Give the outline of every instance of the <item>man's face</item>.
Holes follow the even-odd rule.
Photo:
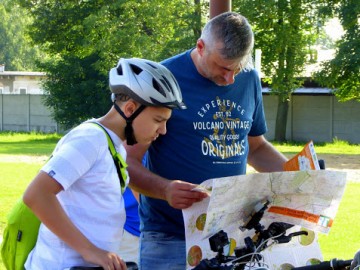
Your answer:
[[[216,84],[220,86],[225,86],[234,83],[235,79],[234,77],[242,70],[241,63],[241,59],[229,60],[222,57],[219,51],[216,46],[210,49],[204,46],[200,54],[201,58],[198,69],[201,75],[207,78],[212,81]]]

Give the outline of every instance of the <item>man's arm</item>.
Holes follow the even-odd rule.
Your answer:
[[[249,145],[249,149],[248,162],[256,171],[261,172],[270,172],[283,171],[283,167],[284,163],[288,160],[284,155],[277,150],[275,148],[271,143],[266,140],[264,136],[248,136]]]
[[[200,201],[208,196],[206,193],[197,191],[192,191],[197,185],[188,182],[177,180],[169,180],[153,173],[143,166],[142,161],[144,155],[147,151],[149,145],[143,145],[139,143],[131,146],[123,144],[127,151],[127,158],[128,170],[130,177],[129,187],[149,197],[166,200],[172,207],[179,209],[184,209],[189,207],[194,203]]]

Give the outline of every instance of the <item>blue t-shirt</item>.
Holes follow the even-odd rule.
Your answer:
[[[138,203],[132,192],[130,188],[127,187],[124,192],[123,195],[125,205],[126,215],[126,221],[124,225],[124,229],[133,235],[138,236],[140,236],[140,219],[138,213]]]
[[[236,76],[235,83],[227,86],[219,86],[199,74],[190,56],[191,50],[168,59],[162,63],[173,72],[181,88],[184,101],[187,106],[187,110],[173,110],[172,116],[167,124],[167,133],[153,142],[149,149],[147,166],[152,172],[171,180],[181,180],[199,184],[207,179],[245,174],[247,161],[248,147],[247,135],[254,136],[263,135],[267,130],[264,114],[260,80],[255,70],[240,73]],[[169,233],[184,240],[184,224],[181,210],[174,209],[165,201],[141,196],[140,212],[141,222],[141,231],[156,231]]]
[[[139,204],[134,195],[132,191],[129,187],[127,187],[124,192],[123,196],[125,205],[126,215],[126,221],[124,225],[124,229],[133,235],[140,237],[140,219],[138,211],[138,208]],[[146,165],[147,156],[147,152],[143,157],[142,164]]]

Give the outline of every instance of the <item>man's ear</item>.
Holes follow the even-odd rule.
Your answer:
[[[205,44],[203,40],[204,39],[199,38],[197,41],[196,46],[198,52],[200,56],[203,56],[205,48]]]

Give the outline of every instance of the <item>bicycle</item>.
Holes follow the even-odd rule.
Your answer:
[[[228,256],[224,255],[224,247],[230,243],[226,233],[222,230],[209,238],[210,249],[218,254],[215,257],[210,259],[204,259],[195,267],[191,270],[270,270],[269,266],[263,261],[263,257],[260,252],[274,244],[289,243],[293,237],[309,234],[305,231],[300,231],[291,233],[286,236],[286,231],[294,225],[282,222],[272,222],[266,230],[263,225],[260,224],[260,221],[269,203],[270,202],[265,202],[262,208],[256,212],[246,224],[239,229],[254,229],[257,236],[256,241],[247,236],[244,240],[246,247],[236,248],[234,249],[235,256]],[[353,260],[342,260],[332,259],[332,260],[322,262],[316,265],[303,266],[292,268],[292,270],[341,270],[350,269],[350,266]],[[358,256],[356,269],[360,269],[360,251]]]

